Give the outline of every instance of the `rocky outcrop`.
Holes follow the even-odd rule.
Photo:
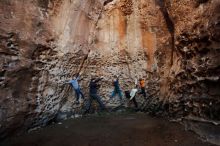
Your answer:
[[[219,60],[217,56],[219,55],[219,42],[217,38],[219,35],[219,26],[217,25],[219,22],[219,11],[218,13],[219,1],[180,1],[182,2],[171,3],[167,3],[168,10],[173,21],[175,25],[175,43],[174,60],[175,64],[171,68],[169,82],[170,89],[168,90],[169,94],[169,102],[174,101],[173,105],[169,106],[169,108],[173,108],[182,107],[176,111],[186,111],[183,113],[205,118],[218,119],[219,121],[219,92],[218,92],[220,80],[219,79],[220,75],[219,68]],[[181,11],[178,7],[181,5]],[[184,11],[184,15],[180,15],[183,13]],[[176,103],[178,100],[178,104]],[[174,115],[177,113],[173,113]]]
[[[158,0],[139,1],[131,0],[62,0],[35,0],[31,1],[3,0],[0,4],[0,61],[0,91],[0,133],[3,135],[20,128],[26,127],[28,128],[47,123],[58,115],[64,118],[62,113],[75,114],[81,111],[83,105],[76,105],[74,95],[70,86],[64,83],[80,71],[82,73],[80,83],[83,91],[88,98],[88,83],[92,75],[105,77],[99,92],[108,107],[118,105],[118,101],[106,102],[113,88],[111,82],[114,75],[121,74],[120,83],[123,90],[128,90],[133,87],[135,78],[144,78],[147,84],[148,98],[138,97],[142,110],[160,113],[162,112],[177,117],[190,115],[208,119],[219,120],[220,105],[219,100],[220,73],[219,68],[219,23],[220,14],[219,9],[220,3],[216,0],[184,0],[180,1]]]

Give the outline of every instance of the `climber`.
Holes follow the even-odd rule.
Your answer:
[[[135,106],[136,110],[138,110],[138,104],[135,97],[137,92],[138,92],[138,87],[137,83],[138,85],[137,78],[135,78],[134,85],[133,84],[134,88],[130,91],[125,91],[125,96],[128,100],[129,98],[129,101],[133,101],[133,102]]]
[[[137,91],[138,93],[138,88],[137,90],[138,86],[136,84],[135,87],[131,90],[130,95],[130,102],[132,100],[136,108],[138,108],[138,103],[137,105],[136,98],[135,98]]]
[[[89,84],[89,89],[90,87],[89,93],[90,97],[89,102],[86,108],[86,112],[85,110],[84,114],[88,112],[89,112],[91,105],[92,101],[95,100],[97,101],[102,111],[103,110],[105,109],[105,107],[102,101],[101,102],[101,97],[97,95],[97,91],[100,86],[101,85],[96,84],[104,78],[97,78],[99,79],[92,78]]]
[[[68,82],[67,83],[71,84],[74,90],[75,90],[76,96],[76,103],[79,104],[79,98],[81,94],[81,98],[84,99],[84,96],[82,92],[81,91],[78,81],[80,78],[79,74],[75,74],[77,75],[72,79],[74,80],[71,80]]]
[[[145,83],[144,79],[140,78],[139,81],[141,90],[140,94],[142,94],[145,98],[146,96],[145,87]]]
[[[119,76],[115,76],[115,78],[113,82],[114,90],[111,95],[110,98],[111,99],[117,94],[118,94],[121,101],[122,101],[122,95],[123,97],[122,92],[120,88],[119,81],[120,74]]]
[[[135,97],[138,90],[136,85],[135,88],[134,88],[130,91],[125,91],[125,95],[127,99],[128,98],[131,102],[132,100],[134,104],[136,109],[138,109],[138,104]]]

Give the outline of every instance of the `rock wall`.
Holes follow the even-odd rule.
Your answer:
[[[169,106],[169,110],[174,109],[176,111],[171,114],[175,115],[180,112],[186,115],[191,115],[211,119],[219,120],[219,109],[220,105],[219,100],[219,80],[220,74],[219,65],[220,61],[218,57],[220,52],[219,51],[219,25],[220,17],[219,8],[220,4],[219,1],[211,0],[213,1],[189,1],[180,1],[166,2],[166,6],[169,13],[170,17],[175,25],[175,47],[173,55],[173,61],[168,80],[169,84],[169,88],[167,96],[167,100],[173,104]]]
[[[190,115],[210,119],[219,119],[219,91],[220,82],[219,78],[220,72],[219,67],[220,61],[218,57],[219,53],[219,29],[220,13],[218,0],[181,0],[163,0],[106,0],[35,0],[31,1],[3,0],[0,3],[0,65],[0,104],[0,132],[2,136],[17,129],[25,127],[29,128],[48,123],[58,115],[64,113],[75,114],[80,112],[82,105],[75,105],[75,95],[69,85],[63,83],[70,79],[78,72],[82,72],[80,83],[83,91],[88,98],[88,82],[92,76],[104,76],[100,90],[100,94],[108,107],[119,105],[118,101],[107,102],[110,94],[113,89],[111,81],[114,75],[121,74],[120,83],[123,90],[130,90],[134,85],[134,78],[145,78],[149,97],[145,100],[142,96],[138,98],[143,110],[159,113],[166,112],[172,116],[186,116]]]

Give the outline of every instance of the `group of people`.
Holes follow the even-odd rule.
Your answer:
[[[100,81],[104,78],[93,78],[90,80],[89,87],[89,97],[90,95],[89,101],[86,106],[86,113],[89,112],[91,105],[92,101],[95,100],[97,101],[102,111],[103,110],[105,109],[105,106],[102,101],[100,96],[98,94],[98,90],[100,86],[99,81]],[[75,91],[76,95],[76,103],[79,104],[79,101],[80,95],[83,100],[85,97],[83,93],[81,91],[78,81],[80,79],[80,75],[78,73],[73,79],[66,83],[73,85],[72,86]],[[120,87],[119,81],[119,77],[121,76],[115,76],[115,78],[113,82],[114,89],[110,97],[110,99],[114,98],[117,94],[119,96],[121,103],[123,98],[123,93]],[[136,101],[135,97],[138,91],[138,84],[136,80],[135,83],[134,88],[130,91],[125,91],[125,97],[127,98],[134,103],[135,107],[138,108],[138,105]],[[145,83],[143,79],[139,79],[139,85],[141,90],[140,94],[142,94],[145,98],[146,96],[145,87]]]

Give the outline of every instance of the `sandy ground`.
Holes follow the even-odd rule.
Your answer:
[[[54,124],[42,129],[37,130],[20,136],[16,136],[8,139],[0,143],[1,146],[214,146],[212,145],[201,141],[196,135],[191,132],[185,131],[183,126],[176,123],[172,123],[167,120],[159,118],[153,118],[141,113],[136,114],[122,114],[100,115],[87,116],[82,118],[67,120],[59,124]]]

